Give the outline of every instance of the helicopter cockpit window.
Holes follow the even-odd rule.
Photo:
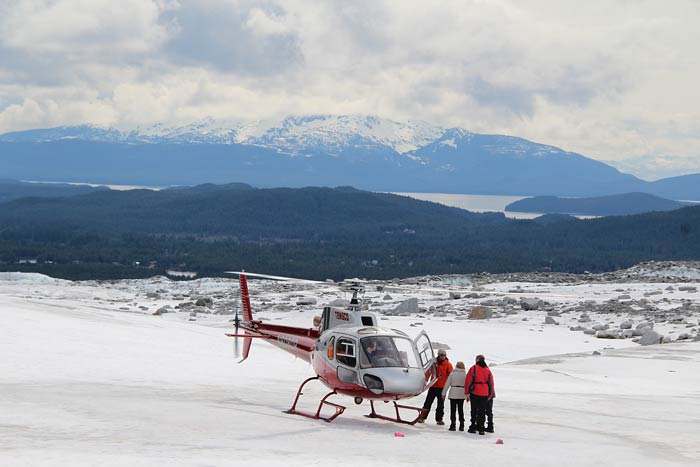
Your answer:
[[[357,362],[355,350],[355,343],[353,340],[346,338],[339,338],[336,345],[336,357],[337,361],[343,364],[351,367],[355,367]]]
[[[413,343],[410,339],[386,336],[380,336],[376,337],[366,337],[361,340],[362,348],[361,363],[362,367],[419,367],[416,353],[414,348]]]

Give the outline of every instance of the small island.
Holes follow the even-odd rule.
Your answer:
[[[510,212],[520,212],[550,214],[562,214],[592,216],[617,216],[639,214],[657,211],[668,211],[695,204],[693,203],[666,199],[646,193],[636,192],[597,197],[581,198],[562,198],[554,196],[539,196],[527,198],[513,202],[506,206],[505,211]]]

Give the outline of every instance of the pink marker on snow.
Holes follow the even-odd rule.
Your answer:
[[[503,440],[500,438],[499,437],[496,441],[496,444],[504,444]]]
[[[395,433],[395,437],[404,437],[404,433],[400,432],[401,431],[396,431]]]

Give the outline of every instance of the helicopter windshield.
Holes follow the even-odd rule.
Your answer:
[[[362,348],[361,361],[362,367],[419,367],[415,350],[412,341],[408,338],[384,336],[366,337],[361,339]]]

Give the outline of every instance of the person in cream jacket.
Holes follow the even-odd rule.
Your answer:
[[[447,379],[442,391],[442,399],[449,398],[450,404],[450,415],[451,423],[448,431],[455,431],[456,423],[456,412],[458,412],[460,425],[459,430],[464,432],[464,403],[466,396],[464,388],[466,379],[465,366],[463,362],[459,361],[456,365],[455,369],[451,372]]]

